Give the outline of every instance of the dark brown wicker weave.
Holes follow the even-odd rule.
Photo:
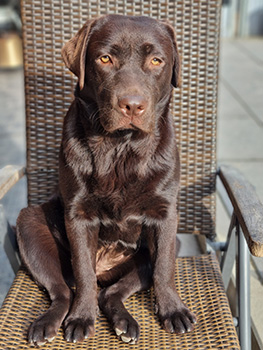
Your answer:
[[[220,10],[221,0],[161,0],[157,1],[91,0],[66,1],[58,0],[22,0],[22,10],[24,49],[27,128],[27,165],[29,204],[36,204],[44,201],[49,197],[57,183],[58,153],[64,116],[72,100],[72,95],[75,79],[65,68],[61,58],[61,47],[81,26],[88,17],[94,17],[108,13],[116,13],[132,15],[147,15],[161,19],[167,19],[175,26],[182,62],[182,87],[176,90],[171,103],[176,125],[177,137],[181,153],[182,169],[182,188],[179,206],[180,210],[180,232],[191,233],[201,233],[210,237],[214,236],[215,204],[214,191],[216,170],[215,147],[216,125],[218,59]],[[153,312],[153,290],[136,294],[126,302],[128,308],[141,325],[141,337],[138,345],[127,345],[118,340],[101,314],[97,323],[96,336],[81,344],[69,344],[62,338],[62,330],[53,343],[45,345],[43,349],[155,349],[161,350],[222,349],[239,349],[231,314],[223,286],[217,261],[213,255],[178,259],[175,281],[182,298],[197,315],[198,321],[194,332],[178,336],[168,334],[161,329],[158,321]],[[0,350],[19,350],[32,348],[26,343],[26,331],[30,323],[49,306],[47,295],[39,289],[22,268],[18,274],[0,312]]]

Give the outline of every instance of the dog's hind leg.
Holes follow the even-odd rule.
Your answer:
[[[49,202],[41,206],[29,207],[21,211],[17,221],[17,237],[22,260],[37,283],[48,291],[51,301],[51,305],[47,312],[42,315],[30,326],[28,334],[28,341],[33,344],[40,346],[53,340],[56,335],[58,330],[69,310],[71,301],[71,291],[64,278],[71,275],[70,257],[64,245],[65,234],[63,231],[63,210],[58,199],[54,199]]]
[[[152,281],[152,271],[149,253],[147,248],[142,248],[131,258],[129,271],[115,283],[108,287],[102,289],[99,295],[99,304],[100,308],[104,313],[113,327],[116,333],[124,342],[133,344],[137,342],[139,337],[139,326],[137,322],[129,313],[124,306],[123,302],[130,296],[138,291],[144,290],[150,288]]]

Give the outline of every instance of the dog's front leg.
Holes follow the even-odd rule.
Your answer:
[[[156,299],[156,306],[158,315],[162,325],[165,330],[171,333],[184,333],[193,330],[193,325],[196,321],[196,317],[187,307],[182,301],[176,289],[174,281],[175,273],[176,245],[177,214],[175,210],[173,210],[166,220],[156,228],[155,237],[154,262],[153,260],[154,268],[153,280]]]
[[[95,270],[96,253],[99,227],[91,226],[87,220],[78,218],[77,220],[71,220],[65,219],[67,234],[70,244],[72,259],[72,264],[76,287],[76,292],[71,309],[64,323],[65,335],[65,339],[70,342],[76,342],[81,341],[93,335],[95,330],[94,325],[98,309],[97,302],[97,284]]]

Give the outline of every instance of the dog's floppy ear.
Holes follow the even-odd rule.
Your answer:
[[[181,65],[180,58],[178,50],[177,43],[174,35],[174,42],[173,40],[174,50],[174,62],[172,79],[171,84],[176,88],[181,86]]]
[[[88,43],[88,39],[91,27],[96,20],[92,19],[86,22],[83,27],[79,30],[77,34],[66,43],[62,49],[62,56],[65,64],[70,71],[78,77],[80,89],[84,88],[85,74],[85,68],[86,54]]]
[[[173,46],[173,58],[174,62],[173,69],[173,73],[171,82],[174,87],[180,87],[181,83],[181,69],[180,58],[177,45],[175,32],[174,29],[171,24],[167,22],[162,22],[165,24],[169,34],[172,40]]]

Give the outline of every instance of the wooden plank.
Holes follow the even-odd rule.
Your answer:
[[[9,165],[1,169],[0,170],[0,199],[2,199],[7,192],[19,181],[19,179],[23,177],[25,173],[25,169],[23,166],[19,166]]]
[[[220,179],[217,182],[217,192],[226,212],[230,219],[233,212],[233,206],[229,198],[225,188]],[[254,265],[254,267],[259,278],[261,283],[263,284],[263,259],[261,259],[261,257],[252,256],[252,261]]]
[[[254,188],[244,177],[239,171],[229,166],[220,166],[219,173],[220,179],[225,187],[233,206],[234,210],[247,241],[250,252],[255,256],[259,257],[263,257],[263,206],[256,193]]]

